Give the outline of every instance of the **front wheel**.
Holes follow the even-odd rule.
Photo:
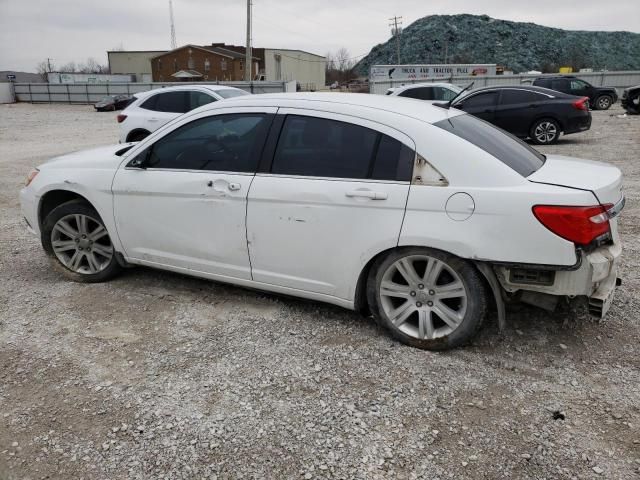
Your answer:
[[[410,346],[430,350],[446,350],[466,344],[475,336],[481,325],[486,312],[486,294],[484,285],[479,274],[471,264],[455,256],[436,250],[425,248],[408,248],[393,252],[374,264],[369,277],[367,292],[370,308],[378,323],[389,331],[393,337]]]
[[[121,271],[121,267],[117,261],[113,244],[103,222],[97,212],[86,201],[74,200],[58,206],[49,213],[43,222],[41,238],[44,249],[51,258],[54,266],[65,276],[73,281],[91,283],[107,281]]]
[[[556,143],[560,135],[560,125],[554,119],[542,119],[536,121],[532,126],[530,130],[530,137],[534,143],[541,145],[547,145]]]

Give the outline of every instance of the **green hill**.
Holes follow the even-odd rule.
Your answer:
[[[463,14],[459,15],[436,15],[423,17],[410,25],[401,33],[401,64],[435,64],[446,63],[495,63],[506,67],[517,73],[530,70],[539,70],[545,72],[557,72],[559,66],[570,66],[575,69],[587,67],[599,70],[640,70],[640,34],[628,32],[572,31],[542,26],[536,24],[499,20],[486,16]],[[368,75],[370,65],[380,64],[397,64],[396,39],[392,38],[385,43],[377,45],[354,67],[359,74]]]

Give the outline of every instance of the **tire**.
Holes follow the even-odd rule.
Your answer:
[[[44,249],[51,259],[53,266],[67,278],[76,282],[89,283],[94,283],[106,281],[117,275],[122,269],[116,258],[116,253],[106,228],[97,211],[84,200],[74,200],[65,203],[52,210],[43,221],[41,240]]]
[[[602,95],[598,97],[597,97],[594,103],[594,106],[596,110],[608,110],[611,106],[613,103],[613,98],[609,95]]]
[[[543,118],[545,119],[540,119],[534,122],[529,132],[529,136],[533,143],[540,145],[549,145],[557,142],[561,132],[561,128],[559,124],[556,120],[549,118]]]
[[[133,133],[130,133],[127,138],[127,142],[138,142],[150,135],[150,132],[144,130],[140,130]]]
[[[394,251],[375,262],[370,271],[367,286],[367,298],[370,309],[378,324],[390,332],[392,337],[409,346],[427,350],[447,350],[464,345],[471,341],[480,329],[486,313],[487,299],[485,286],[480,275],[473,265],[466,261],[442,251],[427,248],[411,247]],[[426,275],[428,269],[432,274]]]

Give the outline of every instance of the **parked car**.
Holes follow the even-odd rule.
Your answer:
[[[55,267],[67,278],[81,282],[100,282],[113,278],[125,265],[143,265],[273,292],[312,299],[370,313],[398,340],[415,347],[438,350],[459,346],[470,340],[480,328],[489,304],[495,302],[503,322],[503,298],[547,305],[565,296],[588,298],[592,314],[605,315],[615,291],[620,250],[616,216],[624,206],[621,172],[613,165],[540,153],[513,136],[459,110],[439,108],[427,102],[399,101],[385,96],[331,93],[292,93],[241,97],[213,103],[182,115],[138,143],[103,147],[55,158],[32,172],[19,198],[28,228],[39,236]]]
[[[621,99],[621,105],[628,113],[633,114],[640,114],[640,85],[637,86],[626,88],[623,92]]]
[[[595,110],[607,110],[617,101],[618,97],[616,89],[611,87],[597,87],[593,86],[587,82],[574,76],[546,76],[537,78],[533,81],[533,85],[554,90],[568,94],[582,97],[585,96],[589,98],[590,107]]]
[[[136,94],[137,99],[126,108],[121,114],[117,116],[117,120],[120,125],[120,142],[137,142],[175,118],[187,112],[206,104],[221,100],[250,94],[243,90],[233,87],[213,85],[188,85],[162,88]]]
[[[539,87],[525,86],[496,86],[475,89],[453,101],[452,106],[465,111],[497,126],[521,138],[530,138],[535,144],[551,144],[557,141],[561,133],[568,134],[589,130],[591,123],[591,114],[588,110],[588,97],[578,97]]]
[[[419,83],[415,84],[412,84],[391,88],[387,90],[386,95],[404,97],[425,100],[448,101],[452,99],[462,91],[462,88],[449,83]]]
[[[136,99],[134,97],[127,95],[110,95],[104,97],[98,102],[94,104],[94,108],[98,111],[111,111],[120,110],[126,107]]]

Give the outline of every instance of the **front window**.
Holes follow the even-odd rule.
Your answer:
[[[147,164],[147,168],[244,172],[255,172],[264,140],[270,123],[267,114],[238,114],[218,115],[199,119],[180,127],[159,140],[152,145]]]
[[[468,114],[462,114],[434,123],[434,125],[469,142],[493,156],[526,178],[539,169],[544,163],[545,157],[520,139],[478,118]]]
[[[210,63],[208,58],[206,58],[204,62],[204,70],[205,72],[209,72],[210,68]]]
[[[225,59],[221,59],[220,62],[220,66],[221,70],[226,71],[227,69],[227,61]]]

